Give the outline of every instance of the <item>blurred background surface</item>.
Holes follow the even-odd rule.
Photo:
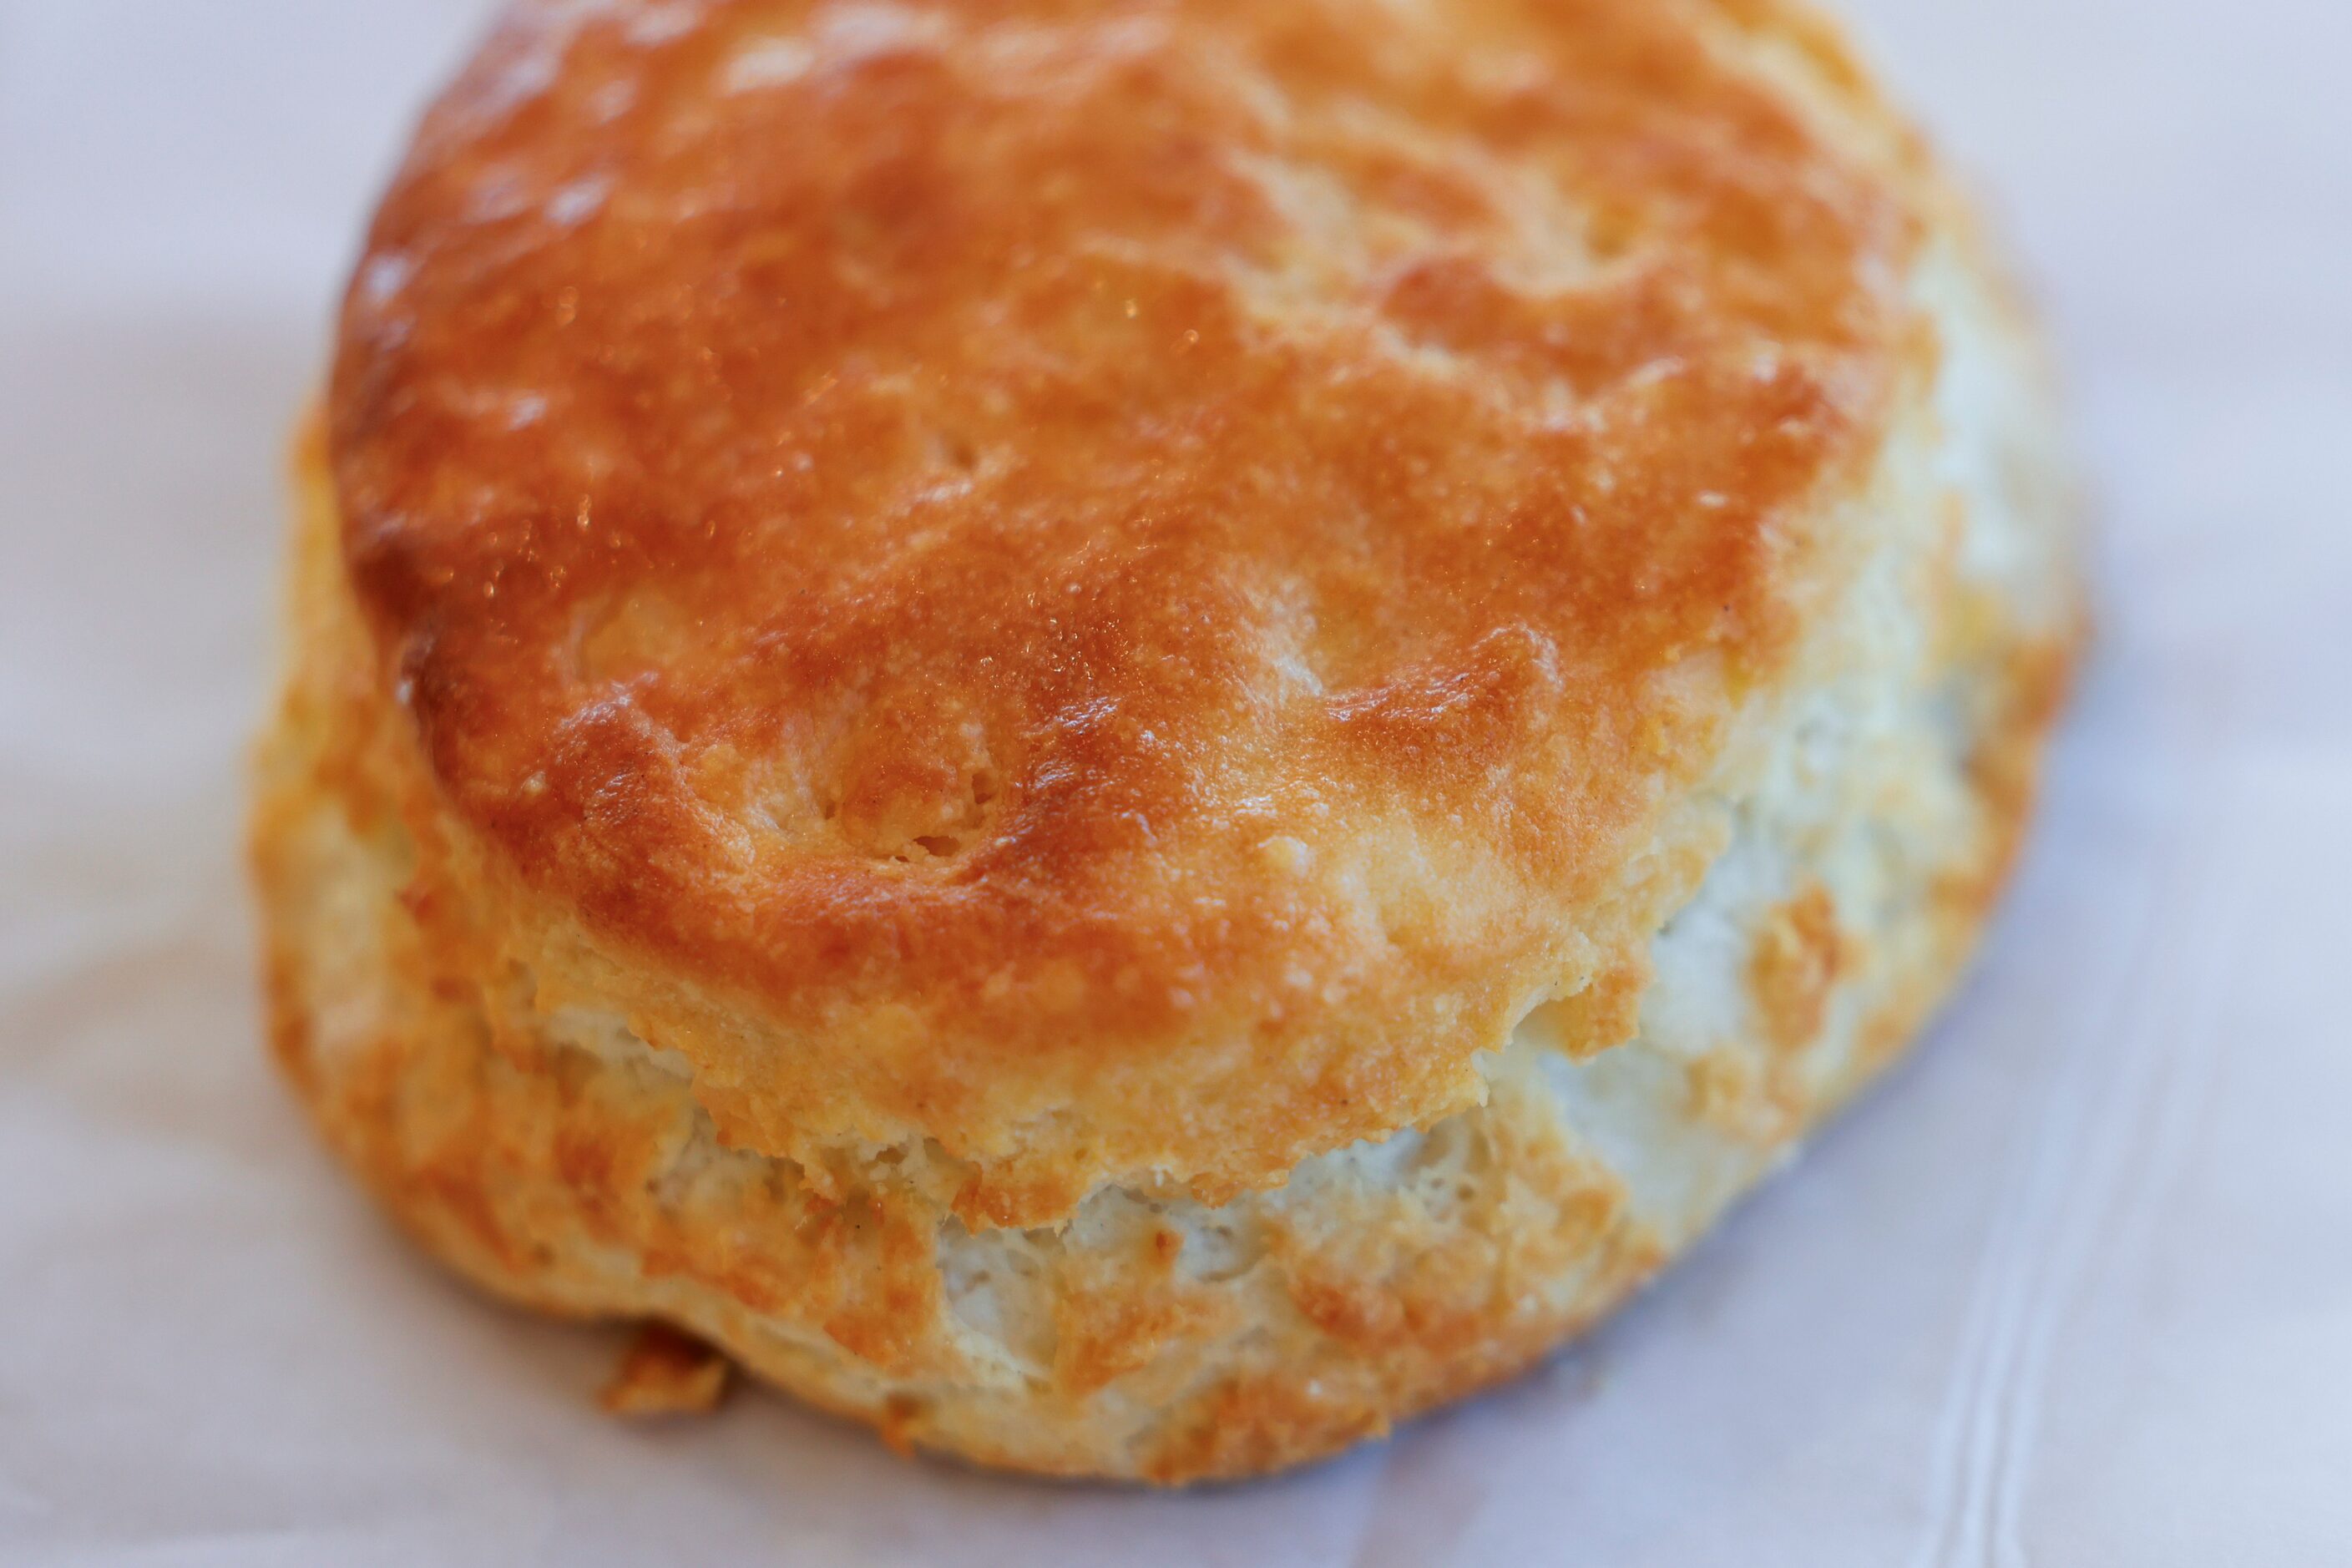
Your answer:
[[[2352,1561],[2352,534],[2344,470],[2352,453],[2352,7],[2335,0],[1849,0],[1868,51],[1990,198],[2060,343],[2099,526],[2102,635],[2026,868],[1976,980],[1918,1057],[1632,1311],[1536,1378],[1305,1477],[1186,1500],[1045,1488],[899,1463],[865,1436],[761,1395],[709,1422],[651,1432],[607,1426],[589,1405],[616,1342],[480,1307],[394,1240],[313,1143],[260,1057],[236,840],[241,747],[265,700],[280,523],[278,448],[321,363],[340,276],[411,119],[487,15],[476,0],[0,0],[0,1562],[385,1563],[771,1559],[795,1563],[1842,1564],[2339,1565]]]

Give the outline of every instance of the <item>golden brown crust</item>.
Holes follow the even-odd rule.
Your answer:
[[[1245,1475],[1315,1458],[1517,1370],[1623,1299],[1903,1046],[1962,964],[2014,854],[2077,636],[2043,406],[2019,326],[1919,145],[1817,20],[1780,0],[1438,0],[1425,7],[964,0],[909,7],[765,0],[531,0],[431,117],[380,218],[349,303],[330,408],[301,445],[290,673],[255,811],[275,1051],[331,1141],[422,1244],[490,1289],[546,1310],[663,1322],[892,1442],[1023,1469],[1177,1482]],[[607,1391],[615,1405],[677,1407],[715,1394],[725,1367],[662,1342]]]
[[[699,1341],[656,1321],[638,1328],[612,1378],[599,1394],[599,1404],[608,1414],[634,1418],[704,1415],[717,1408],[728,1394],[731,1367],[723,1354]]]
[[[427,765],[478,937],[516,963],[588,949],[614,1005],[694,1065],[700,1097],[731,1140],[822,1168],[831,1149],[932,1138],[971,1173],[958,1206],[976,1225],[1051,1221],[1103,1181],[1161,1173],[1209,1199],[1276,1182],[1304,1156],[1458,1110],[1480,1092],[1475,1066],[1531,1004],[1586,988],[1595,1050],[1629,1031],[1650,907],[1619,898],[1626,866],[1753,696],[1780,678],[1811,606],[1849,565],[1858,512],[1829,502],[1863,482],[1919,348],[1902,288],[1922,212],[1908,174],[1827,123],[1756,56],[1769,39],[1849,119],[1879,114],[1828,44],[1781,7],[1638,0],[1334,11],[1318,5],[950,4],[907,9],[707,0],[669,8],[525,4],[429,120],[378,221],[348,303],[331,440],[351,570]]]

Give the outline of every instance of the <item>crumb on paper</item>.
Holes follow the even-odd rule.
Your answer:
[[[698,1340],[661,1323],[647,1323],[637,1331],[599,1397],[600,1405],[608,1414],[631,1419],[706,1414],[719,1406],[728,1391],[731,1368],[728,1358]]]

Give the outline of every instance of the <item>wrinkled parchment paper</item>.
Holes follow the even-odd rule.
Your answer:
[[[0,1561],[67,1563],[1507,1563],[1821,1567],[2352,1563],[2352,539],[2344,475],[2352,429],[2352,128],[2336,76],[2352,53],[2352,8],[2330,1],[1875,0],[1861,18],[1876,52],[2005,209],[2059,328],[2105,539],[2104,635],[2028,864],[1976,980],[1916,1058],[1631,1311],[1538,1377],[1303,1477],[1181,1499],[1035,1485],[898,1461],[865,1435],[756,1394],[708,1421],[629,1428],[593,1410],[621,1336],[532,1321],[473,1299],[397,1243],[319,1151],[261,1060],[236,843],[241,746],[262,704],[279,519],[277,448],[319,360],[337,277],[410,113],[480,20],[472,0],[0,0]]]

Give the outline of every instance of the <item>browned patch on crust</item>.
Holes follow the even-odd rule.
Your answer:
[[[724,1355],[700,1341],[663,1324],[650,1323],[640,1327],[598,1399],[607,1414],[634,1418],[704,1415],[717,1409],[727,1394],[732,1365]]]
[[[1631,1039],[1638,1032],[1642,1000],[1654,974],[1647,948],[1601,971],[1581,992],[1546,1005],[1546,1011],[1557,1037],[1572,1056],[1587,1058]]]
[[[1357,1443],[1388,1434],[1391,1418],[1366,1401],[1336,1396],[1287,1371],[1229,1380],[1197,1405],[1177,1436],[1158,1447],[1145,1463],[1144,1478],[1165,1484],[1247,1477],[1333,1454]]]
[[[1162,1227],[1139,1257],[1071,1257],[1064,1262],[1053,1310],[1055,1339],[1054,1378],[1060,1391],[1080,1396],[1092,1394],[1125,1374],[1148,1366],[1169,1350],[1212,1337],[1235,1323],[1234,1306],[1213,1290],[1185,1285],[1175,1277],[1181,1237]]]
[[[1750,965],[1750,987],[1765,1039],[1780,1052],[1793,1052],[1811,1042],[1820,1033],[1828,1002],[1851,959],[1850,940],[1840,926],[1834,903],[1825,888],[1814,883],[1766,916],[1757,933]]]

